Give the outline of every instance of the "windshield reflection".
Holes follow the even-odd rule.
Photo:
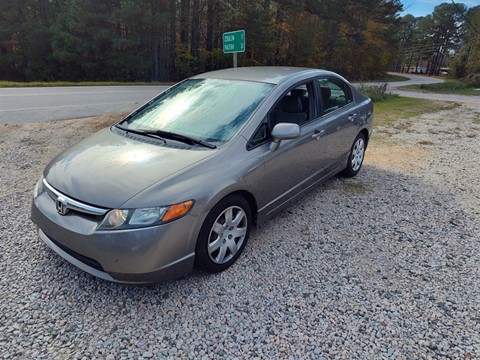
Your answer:
[[[224,142],[230,140],[274,86],[270,84],[241,81],[209,79],[190,79],[178,85],[130,118],[126,122],[130,128],[137,129],[160,130],[172,132],[194,137],[212,142]]]

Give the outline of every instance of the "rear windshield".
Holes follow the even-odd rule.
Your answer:
[[[231,139],[247,120],[253,112],[273,88],[273,84],[232,80],[206,79],[190,79],[169,90],[122,123],[130,128],[138,130],[162,130],[198,138],[210,142],[225,142]]]

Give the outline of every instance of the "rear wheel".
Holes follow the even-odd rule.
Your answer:
[[[207,272],[216,273],[225,270],[237,260],[245,247],[248,239],[252,222],[251,208],[247,200],[239,194],[235,194],[227,197],[220,201],[209,213],[201,229],[196,248],[196,263],[197,267]]]
[[[357,136],[352,146],[348,159],[347,166],[341,175],[348,177],[353,177],[358,174],[362,166],[364,158],[366,147],[366,139],[364,134],[360,132]]]

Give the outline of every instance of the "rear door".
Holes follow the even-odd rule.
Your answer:
[[[321,112],[323,121],[331,125],[329,130],[336,135],[331,139],[330,146],[328,153],[330,164],[343,158],[349,152],[358,131],[360,117],[353,99],[352,93],[348,84],[339,79],[331,77],[323,77],[316,80],[317,91],[320,95],[321,107]]]

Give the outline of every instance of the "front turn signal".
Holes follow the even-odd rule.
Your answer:
[[[186,214],[190,210],[193,205],[193,201],[189,200],[182,203],[171,205],[165,213],[162,218],[162,222],[166,222],[174,220]]]

